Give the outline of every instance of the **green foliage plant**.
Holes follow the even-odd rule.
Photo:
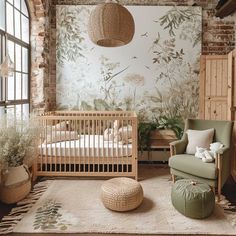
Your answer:
[[[0,126],[0,163],[3,168],[6,169],[9,167],[16,167],[22,165],[25,160],[32,158],[35,153],[37,146],[37,141],[39,136],[39,132],[40,128],[35,118],[27,121],[17,120],[10,120],[5,117],[1,119]]]
[[[177,138],[177,139],[181,139],[182,135],[183,135],[184,125],[183,119],[180,117],[172,117],[170,118],[166,116],[160,116],[156,120],[157,126],[156,124],[157,129],[168,129],[173,130]]]
[[[156,129],[156,123],[152,122],[140,122],[138,128],[138,143],[139,149],[140,151],[144,151],[144,150],[149,148],[149,141],[150,133],[151,131]]]

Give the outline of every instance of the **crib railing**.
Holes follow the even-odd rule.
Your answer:
[[[39,153],[35,169],[37,176],[105,176],[128,176],[137,178],[137,115],[133,112],[115,111],[111,112],[103,111],[56,111],[49,112],[39,116],[39,120],[42,127],[40,136]]]

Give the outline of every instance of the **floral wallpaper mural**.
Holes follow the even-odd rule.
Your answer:
[[[96,46],[89,40],[87,32],[87,23],[90,13],[94,6],[81,5],[71,6],[57,6],[57,103],[58,109],[103,110],[136,110],[141,120],[151,120],[159,116],[180,117],[196,117],[198,109],[198,89],[199,60],[201,49],[201,7],[145,6],[127,6],[135,21],[135,35],[132,41],[127,45],[115,48],[107,48]]]

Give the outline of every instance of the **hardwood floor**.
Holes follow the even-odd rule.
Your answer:
[[[236,184],[231,176],[230,176],[223,188],[222,191],[223,195],[232,203],[232,205],[236,206]],[[16,204],[12,204],[10,205],[4,204],[0,202],[0,220],[1,220],[3,216],[7,215],[15,205]]]
[[[232,177],[233,176],[230,176],[227,181],[222,190],[222,194],[232,203],[232,205],[236,206],[236,184]]]
[[[1,202],[0,203],[0,219],[2,219],[2,217],[8,214],[11,210],[11,209],[15,207],[15,204],[10,204],[8,205]]]

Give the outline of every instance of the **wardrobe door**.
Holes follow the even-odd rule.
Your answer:
[[[231,119],[231,112],[229,104],[229,96],[232,101],[231,88],[229,90],[229,84],[232,85],[232,78],[229,78],[228,69],[228,55],[218,56],[210,56],[201,56],[201,62],[200,85],[200,110],[199,114],[200,118],[204,119],[213,120],[227,120]]]
[[[200,92],[199,90],[200,98],[199,116],[201,119],[218,120],[231,120],[236,123],[236,71],[236,49],[227,55],[214,55],[201,56],[200,84]],[[234,147],[234,152],[232,148],[232,175],[236,182],[236,124],[234,126],[232,147]]]

